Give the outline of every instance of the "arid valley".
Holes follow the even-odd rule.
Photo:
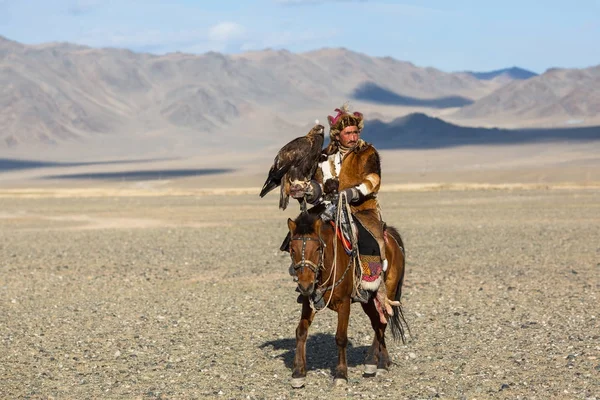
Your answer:
[[[489,79],[465,72],[447,72],[385,57],[372,57],[340,47],[300,53],[269,49],[229,55],[214,52],[153,54],[64,43],[26,44],[0,37],[0,399],[376,399],[600,399],[600,81],[600,67],[554,69],[524,77],[509,69]],[[387,340],[393,364],[387,374],[363,378],[365,354],[372,340],[372,328],[358,304],[351,306],[348,352],[349,378],[346,386],[334,386],[331,375],[336,366],[335,313],[327,310],[317,314],[307,341],[308,372],[304,389],[292,389],[290,381],[300,307],[289,270],[291,256],[278,250],[288,230],[286,220],[300,212],[296,203],[280,212],[276,192],[259,199],[259,192],[278,148],[322,121],[347,99],[366,116],[362,137],[380,150],[382,172],[379,199],[384,220],[398,229],[405,243],[407,260],[402,302],[410,332],[405,343]]]

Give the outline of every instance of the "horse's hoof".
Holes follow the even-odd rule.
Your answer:
[[[376,376],[383,376],[387,375],[389,371],[386,369],[381,368],[377,368],[376,372]]]
[[[345,386],[347,385],[347,380],[343,378],[338,378],[334,379],[334,384],[336,387]]]
[[[363,374],[364,377],[371,377],[375,376],[378,371],[377,366],[378,365],[370,364],[366,364],[365,367]]]
[[[291,381],[291,386],[296,389],[301,388],[303,388],[305,384],[305,377],[301,377],[299,378],[292,378]]]

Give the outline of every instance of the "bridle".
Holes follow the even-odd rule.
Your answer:
[[[319,235],[319,239],[308,236],[296,236],[291,238],[292,241],[297,240],[302,240],[301,260],[293,265],[293,268],[296,273],[299,272],[301,273],[306,266],[314,273],[316,282],[319,272],[323,269],[324,265],[324,248],[327,246]],[[319,260],[317,265],[312,261],[305,258],[305,254],[306,244],[309,241],[319,241],[319,246],[317,250],[319,253]]]
[[[290,267],[290,275],[293,269],[294,281],[298,281],[298,273],[302,273],[305,267],[308,267],[314,274],[313,286],[314,290],[310,296],[308,296],[312,307],[318,311],[327,307],[332,299],[336,287],[343,282],[352,266],[356,269],[361,267],[357,263],[357,256],[354,250],[348,259],[346,267],[340,278],[336,282],[332,282],[337,275],[337,245],[338,241],[335,236],[337,236],[338,226],[335,224],[335,232],[333,242],[333,258],[331,270],[329,276],[325,281],[318,285],[321,271],[325,270],[324,263],[324,251],[326,244],[318,231],[318,238],[307,236],[292,236],[289,241],[302,240],[301,260],[296,264],[292,252],[292,247],[290,244],[290,256],[292,259],[292,264]],[[318,264],[305,258],[306,242],[311,241],[319,241],[318,253],[319,251],[319,259]],[[338,205],[337,210],[341,209],[340,205],[346,197],[341,194],[338,198]],[[323,300],[326,292],[330,291],[330,296],[326,303]],[[349,208],[349,204],[346,200],[347,211],[350,212]],[[357,249],[356,243],[353,243],[352,249]],[[353,283],[357,278],[353,275]],[[329,281],[332,283],[325,287]],[[337,222],[340,219],[338,215]]]
[[[324,282],[322,286],[316,286],[320,278],[320,273],[324,268],[324,249],[327,245],[319,235],[318,239],[308,236],[296,236],[291,238],[291,240],[302,240],[302,247],[301,260],[297,263],[293,264],[292,267],[295,273],[294,281],[298,280],[298,273],[301,273],[306,266],[314,273],[314,278],[313,282],[314,286],[314,291],[309,298],[311,305],[321,303],[321,306],[316,308],[317,312],[328,305],[333,295],[333,291],[345,278],[352,264],[352,258],[349,258],[349,260],[345,270],[341,277],[335,282],[326,287],[322,287],[329,281],[329,278]],[[318,253],[319,251],[319,259],[318,264],[306,259],[305,254],[306,242],[311,241],[319,241]],[[331,289],[331,294],[325,305],[323,298],[325,293]],[[335,269],[333,269],[331,273],[335,273]],[[294,261],[292,257],[292,262]]]

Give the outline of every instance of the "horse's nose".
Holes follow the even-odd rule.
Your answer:
[[[303,296],[308,296],[312,294],[314,290],[314,283],[311,283],[306,286],[299,282],[298,284],[298,288],[300,292]]]

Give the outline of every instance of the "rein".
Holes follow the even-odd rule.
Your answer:
[[[349,254],[349,259],[344,276],[351,265],[352,265],[354,271],[359,270],[361,275],[357,281],[353,274],[353,281],[354,291],[358,293],[358,286],[362,278],[362,269],[358,268],[358,256],[357,229],[351,220],[351,210],[350,203],[345,194],[345,192],[340,192],[336,209],[335,228],[335,236],[341,235],[343,238],[341,222],[343,218],[344,210],[350,220],[349,222],[351,233],[350,235],[351,239],[351,254]],[[337,268],[337,239],[334,243],[334,268]]]
[[[327,291],[331,290],[331,294],[326,305],[322,308],[325,308],[329,303],[333,295],[333,291],[335,288],[337,286],[344,280],[347,273],[353,263],[352,264],[352,259],[349,259],[349,261],[344,272],[340,278],[337,281],[330,285],[324,288],[320,286],[316,289],[319,294],[320,298],[322,298]],[[316,310],[317,313],[320,310]]]
[[[337,275],[338,261],[337,263],[338,247],[338,240],[343,240],[341,233],[342,208],[351,216],[350,206],[343,191],[338,198],[337,209],[337,217],[334,224],[333,254],[333,258],[329,275],[321,284],[317,286],[321,271],[324,270],[324,249],[326,245],[319,232],[319,237],[315,238],[308,236],[294,236],[290,240],[302,240],[301,260],[293,265],[294,272],[302,271],[307,266],[314,274],[313,284],[316,286],[315,293],[319,297],[310,301],[317,302],[322,299],[327,291],[331,291],[326,303],[321,309],[326,308],[332,300],[335,288],[343,282],[352,265],[355,271],[357,266],[356,253],[357,249],[356,236],[356,227],[350,224],[352,231],[350,244],[352,249],[348,262],[343,273],[339,279],[327,286],[324,286]],[[319,241],[318,251],[319,255],[318,264],[310,260],[306,259],[305,252],[307,241]],[[353,287],[357,285],[353,275]],[[315,312],[321,311],[318,308]]]

